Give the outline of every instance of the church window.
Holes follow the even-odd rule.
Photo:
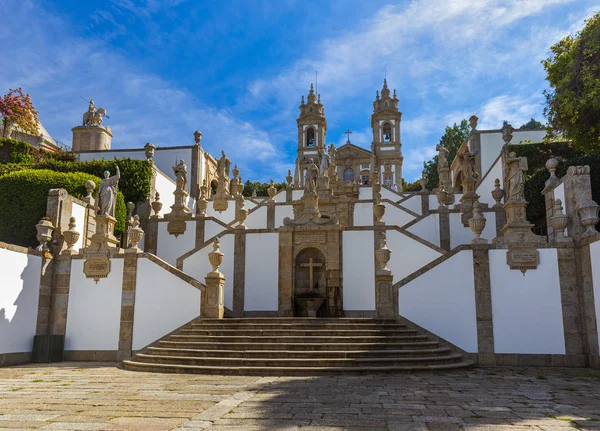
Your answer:
[[[306,132],[306,145],[307,147],[311,147],[315,146],[315,132],[314,128],[310,127],[309,127]]]
[[[391,124],[389,123],[384,123],[383,128],[383,138],[384,142],[391,142],[392,133]]]
[[[343,181],[346,182],[353,182],[354,180],[354,170],[351,168],[346,168],[343,173]]]

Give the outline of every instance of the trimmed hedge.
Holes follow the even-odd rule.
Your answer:
[[[46,169],[58,172],[84,172],[102,178],[104,171],[109,171],[113,176],[116,172],[116,166],[119,166],[121,173],[121,177],[119,181],[119,190],[122,191],[126,201],[137,203],[146,201],[150,195],[152,176],[153,174],[152,161],[127,159],[103,160],[98,160],[82,162],[74,162],[55,160],[48,160],[33,167],[36,169]]]
[[[62,151],[54,152],[44,150],[33,147],[28,142],[6,138],[0,138],[0,149],[3,147],[9,146],[10,148],[7,155],[0,158],[0,164],[5,163],[14,163],[27,165],[31,165],[35,163],[40,163],[49,160],[74,161],[76,160],[74,152],[66,152]]]
[[[99,184],[100,178],[84,173],[64,173],[45,170],[37,170],[29,169],[11,173],[0,177],[0,240],[10,243],[26,246],[38,246],[35,226],[46,213],[47,198],[50,189],[63,188],[71,195],[81,199],[85,196],[85,181],[90,179]],[[119,191],[115,208],[117,223],[115,227],[115,235],[120,236],[125,230],[126,208],[123,194]],[[77,220],[77,227],[80,233],[83,226],[83,220]]]
[[[528,172],[532,173],[541,168],[544,168],[547,160],[553,157],[557,158],[559,160],[567,160],[583,154],[582,152],[576,150],[572,143],[562,142],[551,142],[547,143],[526,143],[515,145],[508,145],[508,152],[514,151],[519,157],[527,157],[528,163]]]
[[[528,202],[527,213],[527,219],[538,226],[542,226],[546,217],[544,196],[541,193],[550,175],[544,167],[537,170],[531,175],[526,178],[525,185],[525,197]],[[590,165],[590,170],[592,197],[596,202],[600,202],[600,151],[595,153],[579,154],[567,160],[561,160],[557,168],[556,174],[559,178],[565,175],[569,166],[579,166]]]

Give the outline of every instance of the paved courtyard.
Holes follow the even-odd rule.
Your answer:
[[[476,368],[466,371],[421,374],[296,378],[178,375],[129,372],[119,368],[117,364],[64,363],[56,365],[30,365],[0,369],[0,429],[89,430],[278,430],[408,430],[523,430],[600,429],[600,372],[591,370],[514,368]]]

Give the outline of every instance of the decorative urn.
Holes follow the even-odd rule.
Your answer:
[[[131,227],[128,232],[130,244],[130,249],[138,251],[138,244],[143,239],[144,231],[140,228],[139,215],[136,214],[133,218],[132,222]]]
[[[208,254],[209,261],[213,268],[212,274],[220,274],[219,269],[220,265],[223,263],[224,255],[219,248],[219,238],[215,238],[213,245],[213,251]]]
[[[421,192],[427,192],[427,179],[425,176],[425,172],[423,172],[422,176],[419,181],[421,188]]]
[[[559,164],[559,162],[555,157],[548,159],[545,165],[546,169],[550,172],[551,178],[550,176],[550,180],[554,180],[553,181],[558,179],[555,173]]]
[[[480,237],[486,225],[486,220],[485,216],[481,212],[481,206],[478,200],[473,203],[473,217],[468,220],[469,227],[476,237],[470,243],[486,243],[487,241]]]
[[[80,233],[75,230],[76,225],[76,221],[75,217],[70,217],[69,224],[69,229],[63,232],[63,236],[66,244],[67,244],[67,249],[62,253],[69,254],[74,254],[73,246],[76,244],[80,237]]]
[[[158,218],[161,210],[163,206],[163,204],[160,200],[160,195],[158,191],[155,194],[155,198],[153,202],[151,204],[152,209],[154,213],[153,217]]]
[[[244,199],[241,195],[238,199],[238,208],[236,211],[236,216],[235,214],[236,219],[239,223],[238,228],[242,228],[245,229],[246,227],[244,223],[247,218],[248,212],[249,211],[245,208]]]
[[[448,198],[448,192],[446,191],[445,184],[442,182],[440,187],[436,194],[440,207],[444,208],[447,206]]]
[[[385,205],[379,202],[373,205],[373,213],[376,218],[376,222],[381,222],[386,210],[386,209]]]
[[[293,177],[291,171],[292,170],[288,170],[288,175],[286,177],[287,186],[288,188],[292,188]]]
[[[592,200],[584,200],[578,210],[582,225],[585,227],[585,232],[581,235],[585,238],[594,235],[598,233],[595,228],[600,219],[598,216],[599,207],[600,208],[596,202]]]
[[[492,196],[495,201],[495,206],[501,206],[501,200],[504,195],[504,190],[500,188],[500,180],[496,177],[494,184],[494,188],[491,193]]]
[[[269,196],[270,200],[274,200],[273,199],[277,193],[277,190],[275,186],[274,185],[274,180],[272,179],[271,178],[269,187],[267,191]]]
[[[50,217],[42,217],[39,222],[36,226],[37,233],[36,238],[40,244],[37,248],[38,251],[49,251],[48,243],[52,238],[52,234],[55,228],[52,223]]]
[[[555,232],[555,236],[558,240],[566,237],[564,232],[568,225],[569,217],[563,213],[562,203],[560,199],[556,199],[554,203],[554,207],[553,214],[549,219],[550,225]]]
[[[392,251],[388,248],[386,243],[385,234],[382,234],[382,245],[375,253],[375,257],[380,269],[380,272],[385,273],[391,272],[388,267],[387,269],[387,264],[390,260]]]

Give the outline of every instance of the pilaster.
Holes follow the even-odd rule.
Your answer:
[[[267,229],[274,229],[275,227],[275,203],[272,199],[271,201],[267,202]]]
[[[206,226],[205,216],[196,215],[196,222],[195,243],[195,247],[198,248],[202,246],[204,244],[205,240],[205,224]]]
[[[439,218],[440,240],[440,248],[449,252],[450,248],[450,230],[449,211],[447,207],[440,206],[438,210]]]
[[[426,216],[429,212],[430,208],[429,203],[429,193],[427,190],[425,194],[425,192],[421,193],[421,215]]]
[[[224,287],[225,279],[222,273],[216,271],[208,273],[205,279],[205,289],[202,290],[201,295],[201,316],[204,318],[211,318],[222,319],[224,316]]]
[[[36,335],[45,335],[49,333],[49,326],[50,310],[52,299],[52,288],[53,280],[54,262],[51,253],[45,253],[42,259],[40,279],[40,287],[38,305],[38,310],[36,328]]]
[[[158,230],[159,217],[151,217],[147,222],[145,233],[144,250],[149,253],[156,254],[157,250]]]
[[[491,290],[491,284],[489,262],[489,251],[487,245],[479,245],[473,244],[473,257],[474,279],[477,330],[478,344],[478,358],[479,364],[486,365],[495,365],[496,360],[495,355],[493,325]]]
[[[61,255],[54,259],[54,269],[52,295],[50,306],[49,333],[53,335],[65,335],[66,327],[68,303],[70,284],[70,280],[72,257],[69,255]]]
[[[293,300],[293,256],[290,250],[293,250],[293,229],[281,228],[279,234],[279,260],[278,283],[278,316],[283,317],[293,317],[294,313]]]
[[[245,278],[246,246],[246,233],[245,229],[236,229],[234,233],[234,258],[233,293],[233,317],[244,317],[245,301]]]
[[[132,354],[132,343],[135,299],[137,276],[137,265],[138,253],[126,253],[124,259],[124,263],[122,287],[121,312],[118,351],[117,359],[122,360],[131,358]]]
[[[595,307],[595,300],[600,300],[600,298],[594,298],[594,289],[592,275],[592,267],[590,251],[590,246],[586,244],[575,250],[576,261],[579,262],[577,276],[577,280],[580,287],[578,294],[579,302],[579,312],[582,318],[581,326],[584,334],[583,338],[585,349],[588,355],[588,366],[595,368],[600,368],[600,351],[598,341],[598,334],[597,319]],[[561,297],[562,295],[562,282],[561,284]]]

